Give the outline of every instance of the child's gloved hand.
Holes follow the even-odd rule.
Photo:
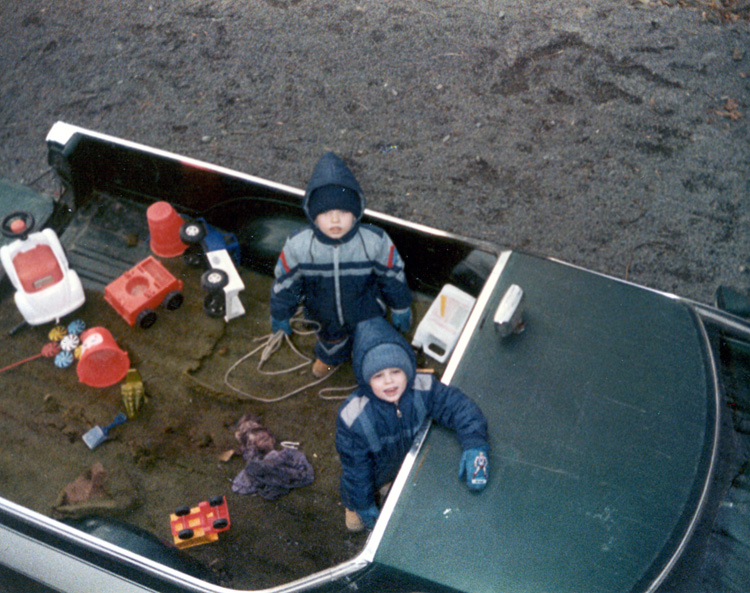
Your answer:
[[[366,509],[361,511],[357,511],[357,513],[367,529],[372,530],[379,515],[379,510],[376,505],[373,504],[372,506]]]
[[[396,329],[402,333],[406,333],[410,329],[412,321],[412,316],[410,307],[402,310],[391,310],[391,318],[392,324]]]
[[[292,331],[289,319],[279,320],[271,317],[271,323],[273,334],[280,330],[291,337]]]
[[[465,478],[468,488],[474,491],[480,491],[485,488],[489,478],[489,463],[487,447],[471,448],[464,451],[460,462],[459,474],[459,478]]]

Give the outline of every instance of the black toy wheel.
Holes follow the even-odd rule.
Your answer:
[[[210,292],[204,299],[203,308],[205,313],[211,317],[224,317],[226,310],[226,300],[223,292]]]
[[[214,496],[209,499],[209,505],[212,506],[218,506],[224,503],[224,497],[220,495],[216,495],[218,496]]]
[[[228,275],[223,270],[217,269],[210,269],[203,273],[201,277],[201,285],[203,289],[209,292],[217,292],[224,288],[228,283]]]
[[[223,529],[227,527],[229,523],[227,519],[225,518],[220,518],[213,521],[212,525],[214,529]]]
[[[168,310],[172,311],[178,309],[182,304],[184,299],[182,293],[177,291],[173,291],[167,294],[163,302],[164,307]]]
[[[190,539],[194,536],[194,532],[193,530],[188,528],[189,529],[184,529],[178,532],[178,538],[182,540]]]
[[[195,268],[200,268],[205,266],[206,259],[202,249],[196,245],[189,245],[187,249],[182,255],[183,259],[188,266]]]
[[[175,515],[179,517],[182,516],[189,514],[191,510],[189,506],[181,506],[177,508],[176,508],[174,512]]]
[[[138,325],[143,329],[147,329],[151,327],[156,321],[157,317],[156,313],[151,309],[145,309],[139,313],[136,319]]]
[[[15,239],[18,238],[25,239],[35,226],[35,219],[31,213],[23,211],[16,211],[8,215],[4,218],[0,227],[4,236]]]
[[[200,222],[192,221],[183,224],[180,229],[179,234],[180,240],[187,245],[193,245],[199,243],[205,237],[206,233],[205,226]]]

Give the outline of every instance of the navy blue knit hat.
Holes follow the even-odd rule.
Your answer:
[[[312,192],[309,198],[308,209],[311,220],[315,220],[319,214],[335,209],[351,212],[357,220],[361,215],[361,200],[359,195],[353,190],[344,186],[329,184],[318,188]]]
[[[388,368],[401,368],[407,375],[408,383],[411,383],[415,375],[415,369],[412,360],[407,352],[403,348],[396,344],[392,343],[384,343],[374,347],[366,353],[362,360],[361,367],[362,378],[369,384],[371,377],[381,371]]]

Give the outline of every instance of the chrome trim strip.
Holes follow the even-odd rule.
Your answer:
[[[135,150],[148,153],[194,166],[199,168],[206,169],[248,181],[253,183],[296,195],[300,197],[304,196],[304,191],[294,187],[274,182],[258,177],[246,174],[220,166],[156,148],[78,127],[64,122],[56,122],[48,133],[46,141],[56,143],[65,146],[75,134],[83,134],[100,140],[119,145]]]
[[[489,300],[503,272],[513,251],[504,251],[500,255],[472,310],[469,318],[461,334],[441,380],[444,383],[449,384],[463,356],[467,346],[474,332],[480,321]]]
[[[420,428],[390,490],[375,526],[368,539],[364,548],[357,558],[369,564],[373,561],[385,531],[401,493],[404,488],[431,425],[431,421],[428,417]]]
[[[100,593],[156,593],[155,590],[94,565],[70,553],[16,531],[0,522],[0,564],[43,584],[67,593],[89,593],[93,591]],[[104,555],[113,561],[120,562],[167,581],[189,593],[241,593],[241,590],[214,585],[178,571],[133,552],[85,533],[0,497],[0,508],[22,521],[81,545]],[[284,593],[302,591],[340,579],[364,569],[368,563],[357,557],[334,567],[282,585],[261,590],[267,593]],[[36,570],[41,564],[46,568],[44,572]]]
[[[302,198],[305,194],[305,190],[279,183],[224,167],[171,152],[83,128],[59,121],[52,126],[46,137],[46,141],[64,146],[72,139],[75,134],[80,134],[125,147],[165,158],[233,177]],[[473,248],[483,250],[497,254],[501,251],[499,247],[493,243],[451,233],[422,224],[410,222],[403,219],[365,208],[365,214],[373,219],[400,225],[421,233],[462,242]]]
[[[692,517],[674,553],[667,563],[644,593],[655,593],[672,570],[684,552],[691,538],[704,511],[709,494],[710,487],[716,468],[721,430],[721,409],[722,401],[718,373],[714,356],[706,328],[698,311],[693,307],[689,307],[690,311],[695,315],[695,319],[700,331],[708,358],[708,366],[712,376],[714,393],[714,435],[709,465],[698,502]]]
[[[406,484],[431,425],[431,421],[427,419],[420,429],[398,473],[375,526],[363,550],[356,558],[371,564],[374,558],[398,500]],[[511,254],[510,250],[502,252],[474,306],[452,355],[443,377],[442,381],[448,384],[464,353],[467,345],[474,330],[478,324],[490,298]]]

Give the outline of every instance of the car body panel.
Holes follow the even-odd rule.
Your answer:
[[[482,495],[471,494],[457,478],[459,448],[450,432],[435,427],[429,432],[383,536],[374,560],[465,591],[620,591],[645,590],[675,554],[694,517],[701,494],[711,475],[716,423],[716,396],[710,361],[696,316],[681,302],[650,291],[548,260],[512,253],[482,311],[475,311],[474,327],[449,380],[477,401],[490,421],[492,481]],[[524,288],[525,331],[502,339],[491,318],[506,289],[514,283]],[[414,540],[441,542],[429,556],[413,545]],[[488,564],[488,550],[495,552]]]

